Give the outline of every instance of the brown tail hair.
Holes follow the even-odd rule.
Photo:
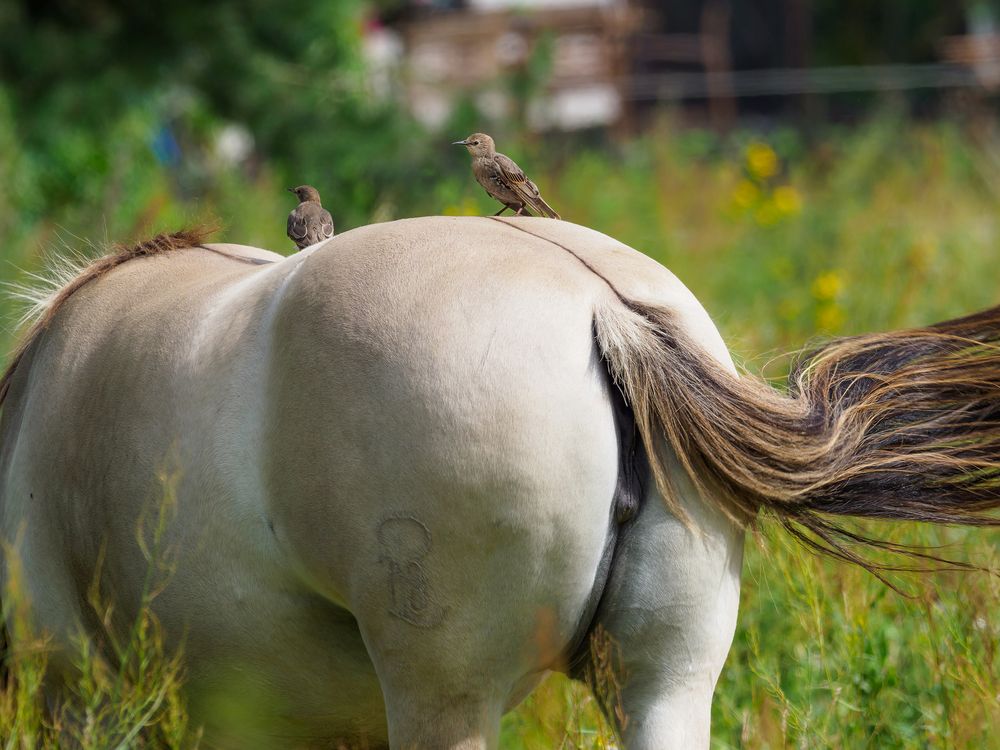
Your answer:
[[[847,516],[986,526],[1000,526],[994,511],[1000,507],[1000,307],[928,327],[838,339],[801,357],[789,375],[787,395],[758,378],[730,374],[685,333],[670,309],[619,298],[618,302],[599,307],[594,318],[598,344],[635,414],[658,486],[674,513],[686,519],[666,465],[672,450],[700,492],[739,522],[747,522],[763,510],[778,518],[797,537],[813,548],[877,571],[901,568],[873,562],[856,550],[873,547],[942,563],[958,564],[915,549],[871,538],[844,527],[832,517]]]

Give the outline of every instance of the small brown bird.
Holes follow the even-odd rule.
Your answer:
[[[514,161],[505,155],[496,152],[493,139],[488,135],[481,133],[474,133],[464,140],[453,142],[453,145],[464,145],[472,157],[472,170],[476,179],[484,188],[488,195],[504,204],[503,208],[494,215],[498,216],[508,209],[514,210],[517,215],[522,215],[527,208],[542,216],[560,219],[559,215],[543,200],[536,185],[530,181]]]
[[[322,207],[319,192],[310,185],[302,185],[288,190],[297,196],[300,202],[298,206],[290,212],[287,221],[287,236],[301,249],[334,236],[334,224],[330,213]]]

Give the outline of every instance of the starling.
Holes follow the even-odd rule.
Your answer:
[[[559,219],[559,215],[543,200],[536,185],[530,181],[514,161],[505,155],[496,152],[493,139],[487,134],[475,133],[460,141],[454,142],[453,145],[464,145],[472,157],[472,170],[476,179],[484,188],[488,195],[504,204],[503,208],[494,215],[498,216],[508,209],[514,210],[517,215],[521,215],[527,209],[543,216]]]
[[[334,236],[334,224],[330,213],[321,206],[319,191],[308,185],[302,185],[298,187],[287,189],[297,196],[300,202],[298,206],[290,212],[287,222],[287,236],[301,249]]]

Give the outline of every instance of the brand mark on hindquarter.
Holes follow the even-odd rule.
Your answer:
[[[425,524],[412,516],[392,516],[381,521],[377,529],[377,537],[381,550],[379,561],[387,566],[388,576],[389,614],[415,626],[428,628],[437,626],[444,617],[444,609],[435,602],[431,593],[428,575],[423,562],[432,549],[433,541],[431,533]]]

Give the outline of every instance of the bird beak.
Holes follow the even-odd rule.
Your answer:
[[[295,193],[295,189],[290,187],[286,189],[288,192]]]
[[[451,146],[452,145],[468,145],[468,144],[467,140],[459,140],[461,141],[452,142]]]

